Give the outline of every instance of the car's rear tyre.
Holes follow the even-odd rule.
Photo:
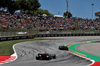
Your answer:
[[[54,54],[53,59],[56,59],[56,55],[55,56]]]
[[[37,56],[36,59],[36,60],[40,60]]]
[[[59,49],[60,50],[62,50],[60,46]]]
[[[66,50],[68,51],[68,49],[69,51],[68,46]]]

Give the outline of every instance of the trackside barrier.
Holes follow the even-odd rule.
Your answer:
[[[100,33],[96,33],[92,34],[93,33],[90,34],[82,33],[80,34],[35,34],[35,37],[62,37],[66,36],[64,37],[69,36],[100,36]]]
[[[35,37],[35,35],[33,34],[31,35],[23,36],[19,36],[7,37],[0,37],[0,41],[6,41],[13,40],[26,39],[30,39]]]
[[[19,36],[6,37],[0,37],[0,41],[4,41],[13,40],[26,39],[30,39],[36,37],[60,37],[73,36],[100,36],[100,33],[96,33],[92,34],[80,33],[82,34],[34,34],[36,35],[32,34]]]

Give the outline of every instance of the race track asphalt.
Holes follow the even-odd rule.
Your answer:
[[[100,43],[92,43],[91,45],[89,44],[84,44],[76,46],[75,48],[80,51],[85,52],[90,54],[95,55],[100,57]],[[84,49],[85,46],[85,51]]]
[[[70,37],[68,38],[69,37],[65,38],[61,40],[62,39],[58,40],[47,40],[37,41],[25,42],[16,44],[15,49],[17,53],[18,57],[18,59],[10,63],[5,64],[1,65],[0,66],[86,66],[92,63],[91,61],[81,58],[70,53],[66,51],[59,50],[58,47],[63,45],[75,43],[79,42],[88,41],[97,41],[99,40],[100,42],[100,37],[82,37],[84,38],[80,37]],[[36,60],[36,55],[39,53],[43,53],[46,52],[51,54],[55,54],[57,55],[57,59],[49,60],[50,61],[41,60],[43,61],[39,60]],[[85,48],[84,46],[84,48],[83,51]]]

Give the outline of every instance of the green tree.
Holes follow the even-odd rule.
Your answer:
[[[0,7],[4,7],[3,8],[7,7],[8,11],[13,14],[15,11],[16,10],[20,9],[21,11],[23,8],[24,11],[28,10],[28,12],[34,10],[36,10],[41,6],[39,2],[37,1],[39,0],[0,0]]]
[[[0,7],[4,7],[2,8],[8,7],[11,1],[12,0],[0,0]]]
[[[68,18],[72,17],[72,14],[69,12],[64,12],[64,16]]]
[[[21,10],[25,10],[23,11],[28,10],[28,4],[26,0],[16,0],[16,2],[18,6],[18,8]]]
[[[27,9],[30,14],[30,11],[35,11],[36,10],[41,6],[39,2],[37,1],[39,0],[17,0],[16,3],[17,1],[17,5],[19,5],[20,10],[24,10],[24,14]]]
[[[16,11],[14,10],[18,10],[19,8],[16,2],[17,1],[11,1],[8,7],[8,11],[12,14]]]
[[[3,3],[4,0],[0,0],[0,9],[2,7]]]
[[[17,11],[18,7],[16,4],[17,4],[15,0],[0,0],[0,7],[7,8],[8,11],[13,14],[15,11],[16,9]]]
[[[39,0],[27,0],[28,2],[28,9],[31,10],[36,10],[41,6],[39,2],[37,1]]]
[[[34,14],[38,14],[42,15],[45,14],[49,16],[53,16],[53,14],[51,14],[48,10],[38,9],[38,10],[34,12]]]

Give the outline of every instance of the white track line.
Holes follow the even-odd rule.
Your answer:
[[[16,43],[15,45],[13,45],[14,54],[10,55],[12,56],[16,56],[16,58],[12,61],[14,61],[18,58],[15,48]]]
[[[11,58],[8,59],[4,61],[0,61],[4,63],[0,63],[0,66],[1,64],[10,63],[14,61],[18,58],[16,51],[15,51],[15,45],[13,45],[14,54],[11,55]],[[15,56],[16,58],[14,58]],[[14,59],[13,58],[14,58]]]

